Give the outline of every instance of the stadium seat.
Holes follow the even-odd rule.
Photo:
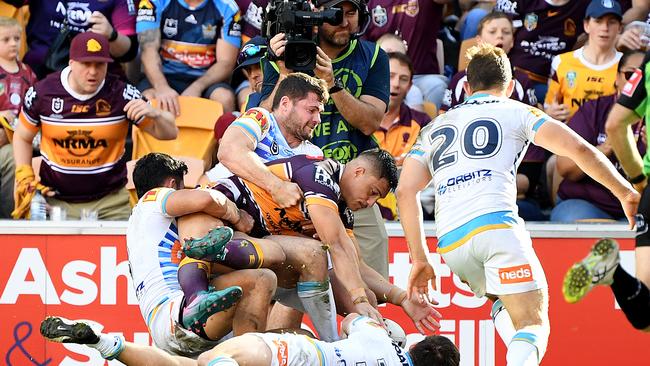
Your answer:
[[[176,118],[176,124],[179,130],[178,136],[175,140],[161,141],[137,128],[133,128],[132,134],[133,144],[132,160],[136,160],[150,152],[162,152],[174,156],[192,157],[202,160],[205,168],[212,167],[213,152],[216,144],[213,131],[216,120],[223,114],[223,109],[220,103],[203,98],[180,96],[179,100],[181,115]],[[157,105],[157,100],[152,100],[153,105]]]
[[[464,40],[461,44],[460,51],[459,50],[458,70],[459,72],[465,70],[467,66],[468,62],[468,60],[465,55],[468,49],[477,44],[478,42],[476,37],[475,37]]]
[[[204,172],[203,160],[194,157],[180,156],[173,156],[177,159],[185,162],[188,168],[188,173],[185,175],[184,180],[185,187],[191,188],[196,186],[200,177]],[[137,202],[137,196],[132,177],[134,168],[137,160],[131,160],[127,162],[127,182],[126,187],[129,192],[130,198],[129,200],[133,208]]]
[[[424,101],[423,104],[424,112],[432,119],[437,117],[438,115],[438,110],[435,104],[431,102]]]

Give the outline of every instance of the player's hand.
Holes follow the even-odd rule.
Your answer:
[[[330,89],[334,85],[334,75],[331,58],[319,47],[317,47],[316,61],[316,65],[314,70],[315,76],[325,81]]]
[[[628,220],[631,229],[634,229],[636,223],[635,220],[635,216],[637,213],[640,200],[641,196],[639,192],[635,189],[636,190],[629,190],[621,196],[617,197],[621,203],[623,209],[626,217]],[[647,178],[642,183],[647,183]]]
[[[286,75],[292,72],[286,68],[283,58],[284,53],[287,42],[285,33],[278,33],[269,40],[269,48],[271,55],[277,58],[275,61],[279,68],[279,74]]]
[[[435,273],[432,266],[430,265],[428,261],[415,261],[412,265],[409,275],[407,289],[407,298],[422,303],[431,302],[428,295],[429,291],[429,284],[431,281],[431,288],[435,290]]]
[[[427,301],[423,303],[406,297],[401,305],[403,309],[412,320],[417,330],[422,334],[426,334],[425,329],[434,333],[440,329],[439,319],[441,319],[441,314],[432,306],[438,302],[433,304]]]
[[[560,121],[564,121],[569,118],[570,112],[569,108],[565,105],[554,102],[548,105],[546,105],[545,110],[546,113],[553,118]]]
[[[368,302],[361,302],[354,305],[355,312],[361,315],[371,318],[376,321],[385,328],[385,324],[383,320],[383,316],[379,312],[379,311]]]
[[[245,211],[243,210],[239,210],[240,218],[238,222],[233,224],[235,230],[238,231],[245,233],[249,233],[252,229],[254,225],[254,220],[252,216]]]
[[[104,35],[109,39],[113,31],[113,27],[105,16],[101,12],[97,11],[93,11],[90,18],[88,19],[88,23],[92,25],[89,30],[95,33]]]
[[[301,190],[297,184],[292,182],[284,181],[279,179],[271,188],[270,193],[273,198],[275,203],[281,208],[285,208],[293,206],[299,203],[303,198],[303,194]]]
[[[629,50],[641,50],[643,47],[643,43],[641,39],[642,29],[638,27],[631,27],[623,32],[618,38],[616,44],[617,49],[625,48]]]
[[[158,117],[161,112],[155,108],[149,103],[141,99],[133,99],[127,103],[123,109],[129,119],[133,121],[136,121],[143,117],[153,118],[154,119]]]
[[[178,99],[179,94],[173,89],[167,85],[163,87],[155,89],[155,98],[158,100],[159,106],[162,109],[171,112],[175,116],[180,116],[180,107]]]

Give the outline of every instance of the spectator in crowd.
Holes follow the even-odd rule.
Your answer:
[[[80,32],[91,31],[106,36],[110,43],[110,55],[117,62],[126,62],[134,59],[138,51],[138,45],[135,30],[135,9],[134,0],[107,0],[73,1],[31,0],[4,0],[9,4],[19,7],[28,4],[30,15],[26,30],[28,50],[23,59],[35,72],[39,79],[44,78],[50,70],[46,69],[45,62],[48,51],[63,28],[67,27],[75,34]],[[109,71],[116,73],[121,73],[117,63]]]
[[[479,34],[478,26],[483,18],[490,13],[496,4],[496,0],[459,0],[459,5],[464,12],[459,21],[459,31],[461,40],[467,40]]]
[[[407,53],[413,63],[415,74],[413,78],[414,85],[419,88],[426,102],[434,103],[439,110],[448,80],[444,75],[440,75],[440,67],[437,60],[437,36],[442,24],[443,10],[443,5],[452,1],[450,0],[412,0],[407,3],[401,0],[368,0],[368,6],[370,13],[370,21],[366,38],[375,41],[385,33],[395,33],[405,40],[408,47]]]
[[[11,213],[14,208],[13,192],[14,186],[14,176],[15,166],[13,156],[13,150],[9,136],[15,128],[16,120],[21,108],[23,96],[28,88],[36,82],[36,77],[30,67],[17,59],[22,35],[22,28],[16,19],[5,17],[0,17],[0,114],[1,122],[4,128],[0,128],[0,219],[6,219],[11,218]]]
[[[268,0],[236,0],[242,15],[242,40],[247,41],[261,34],[261,29],[263,18],[263,9],[268,5]]]
[[[589,177],[572,161],[565,157],[558,157],[556,165],[559,174],[564,178],[559,187],[556,206],[551,213],[551,221],[564,222],[571,222],[584,219],[602,219],[625,220],[624,212],[619,202],[613,194],[599,183]],[[616,82],[617,94],[602,97],[586,102],[576,113],[568,125],[588,142],[595,146],[604,154],[609,157],[613,164],[623,173],[609,143],[605,129],[605,122],[610,111],[627,80],[641,64],[644,54],[638,51],[632,51],[625,54],[621,59],[619,63]],[[646,146],[639,137],[642,125],[640,121],[633,128],[634,135],[636,140],[636,147],[641,155],[645,154]]]
[[[395,158],[397,166],[401,166],[404,156],[408,153],[415,142],[421,128],[430,121],[429,116],[424,113],[413,110],[404,103],[407,92],[412,85],[413,66],[407,54],[396,52],[388,53],[390,66],[390,95],[389,108],[382,120],[379,129],[372,134],[382,149],[387,151]],[[397,208],[394,194],[390,191],[386,197],[378,200],[378,204],[384,218],[390,220],[395,220],[397,216]]]
[[[543,102],[548,88],[548,77],[550,73],[551,60],[555,56],[571,50],[576,42],[578,37],[583,31],[583,23],[575,19],[583,19],[588,5],[588,1],[554,0],[543,1],[523,0],[499,0],[495,6],[495,10],[505,12],[513,17],[513,23],[516,29],[514,46],[509,56],[515,68],[524,72],[528,75],[534,86],[537,100]]]
[[[387,53],[396,52],[400,52],[408,55],[406,43],[404,41],[400,36],[393,33],[386,33],[377,40],[377,44]],[[411,108],[424,113],[424,108],[423,104],[424,98],[421,91],[417,86],[411,85],[405,98],[404,102]]]
[[[235,65],[241,41],[241,32],[240,17],[237,5],[233,0],[143,0],[139,3],[136,27],[141,49],[141,59],[146,77],[137,85],[146,97],[155,97],[159,102],[162,109],[169,111],[176,115],[180,114],[178,95],[209,98],[222,104],[224,112],[232,112],[235,107],[235,94],[228,83]]]
[[[317,77],[325,81],[329,89],[330,99],[321,115],[321,122],[313,131],[312,142],[323,150],[324,156],[345,163],[354,158],[363,151],[377,147],[371,135],[378,127],[388,104],[389,94],[389,73],[388,56],[374,43],[357,39],[362,34],[369,19],[365,0],[319,0],[316,5],[322,8],[340,7],[343,12],[342,24],[336,25],[324,24],[318,28],[319,39],[317,50],[317,63],[314,72]],[[355,235],[359,242],[364,259],[369,265],[387,278],[388,274],[388,239],[379,209],[375,204],[355,213]],[[262,64],[264,79],[262,90],[262,107],[269,108],[279,81],[283,80],[290,71],[286,69],[284,61],[279,60],[273,65],[269,59],[263,59]],[[270,52],[279,57],[283,56],[286,41],[285,34],[281,33],[272,37],[269,43]],[[302,199],[299,190],[293,192],[293,200]]]
[[[617,36],[621,28],[622,10],[617,0],[592,0],[585,13],[584,28],[589,37],[586,45],[574,51],[564,53],[554,57],[552,63],[548,90],[544,103],[544,107],[547,114],[556,119],[563,121],[568,121],[581,105],[588,100],[616,93],[615,85],[617,73],[617,66],[622,53],[616,51],[615,45]]]
[[[126,220],[130,215],[129,197],[126,187],[126,166],[124,158],[125,140],[130,122],[159,139],[175,139],[178,131],[172,115],[168,112],[156,109],[142,99],[140,93],[135,87],[120,80],[115,75],[107,74],[107,64],[112,61],[109,51],[109,41],[105,36],[92,32],[84,32],[74,37],[71,43],[69,66],[62,71],[50,74],[46,79],[38,82],[26,92],[23,108],[13,142],[16,167],[15,218],[26,217],[35,182],[31,164],[33,138],[40,128],[43,135],[40,149],[43,160],[40,169],[41,184],[52,189],[54,196],[47,197],[48,204],[61,206],[66,209],[68,218],[79,218],[82,208],[97,210],[99,219]]]
[[[627,26],[617,40],[617,49],[622,50],[639,50],[646,51],[648,44],[648,38],[649,33],[646,31],[644,37],[644,30],[650,27],[650,0],[632,0],[632,6],[624,13],[622,23]],[[638,23],[631,24],[636,21]]]
[[[266,40],[260,36],[256,36],[248,41],[241,49],[237,61],[237,66],[234,71],[233,83],[236,83],[238,79],[237,76],[240,71],[246,79],[236,87],[237,102],[238,108],[242,113],[251,108],[259,106],[261,99],[261,93],[263,78],[260,63],[261,59],[266,53]]]

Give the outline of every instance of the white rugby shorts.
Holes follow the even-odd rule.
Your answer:
[[[532,242],[529,234],[521,224],[510,227],[483,231],[475,235],[462,245],[446,253],[441,253],[442,257],[453,272],[464,282],[468,284],[475,295],[480,297],[486,294],[497,295],[517,294],[548,287],[544,272],[532,246]]]

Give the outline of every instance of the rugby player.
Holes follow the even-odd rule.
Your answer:
[[[608,158],[563,124],[535,108],[508,98],[514,87],[510,62],[502,49],[486,44],[471,48],[465,88],[468,99],[439,117],[422,130],[415,145],[405,160],[397,193],[399,213],[413,263],[408,283],[409,296],[427,302],[429,281],[435,281],[435,274],[427,256],[428,252],[424,235],[421,208],[417,199],[418,192],[432,182],[435,189],[437,250],[450,268],[478,297],[487,296],[494,301],[492,314],[496,327],[507,348],[507,365],[538,365],[544,355],[550,330],[548,315],[548,288],[544,272],[532,246],[530,236],[517,212],[515,173],[530,141],[558,155],[570,157],[588,175],[605,186],[620,200],[626,216],[633,226],[640,195],[616,170]]]

